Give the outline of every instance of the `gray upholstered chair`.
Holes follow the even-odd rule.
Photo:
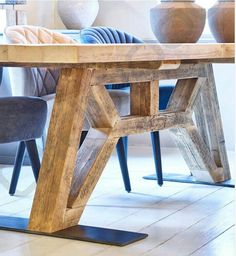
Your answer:
[[[20,142],[17,151],[9,192],[10,195],[14,195],[16,190],[18,180],[21,168],[25,153],[25,147],[27,149],[35,179],[37,182],[40,166],[40,162],[36,143],[35,139],[42,137],[46,120],[47,114],[47,105],[45,101],[39,98],[33,97],[5,97],[0,99],[0,116],[1,120],[0,125],[0,143]],[[2,81],[2,69],[0,66],[0,86]]]

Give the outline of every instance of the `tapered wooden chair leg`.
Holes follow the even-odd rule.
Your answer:
[[[161,155],[160,142],[160,138],[159,131],[155,131],[157,132],[151,132],[151,136],[153,152],[155,165],[156,172],[158,185],[162,186],[163,184],[163,175],[162,168]]]
[[[28,140],[30,141],[25,141],[25,143],[29,156],[33,172],[35,179],[36,183],[37,182],[39,174],[40,166],[40,161],[38,152],[36,142],[35,140]]]
[[[25,145],[24,141],[21,141],[19,144],[17,151],[16,157],[15,160],[13,172],[10,185],[9,193],[12,197],[15,194],[16,188],[18,181],[22,164],[24,159],[25,153]]]
[[[117,153],[120,165],[121,170],[124,183],[126,191],[129,192],[131,191],[131,187],[129,175],[128,171],[127,160],[127,141],[126,137],[119,139],[117,145],[116,144]]]

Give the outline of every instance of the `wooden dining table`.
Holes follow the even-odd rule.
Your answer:
[[[170,129],[174,136],[192,175],[199,181],[221,182],[230,179],[230,172],[229,168],[212,64],[217,63],[234,63],[234,44],[221,44],[132,44],[100,45],[16,45],[10,44],[0,45],[0,66],[15,67],[54,67],[61,68],[61,72],[54,105],[39,177],[29,220],[4,216],[0,217],[0,227],[12,230],[115,244],[120,239],[122,245],[144,238],[146,234],[127,232],[128,236],[127,240],[123,241],[125,233],[109,233],[117,231],[83,226],[78,225],[80,218],[87,203],[119,138],[128,135],[166,129]],[[130,96],[130,116],[120,116],[104,85],[124,83],[131,83]],[[177,83],[165,111],[159,111],[159,80],[177,79]],[[91,127],[83,144],[78,151],[79,142],[85,115]],[[94,217],[99,219],[99,214],[95,212]],[[107,231],[109,236],[101,238]],[[192,116],[195,112],[195,122]]]

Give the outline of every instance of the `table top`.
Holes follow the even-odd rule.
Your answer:
[[[85,45],[77,44],[47,44],[31,45],[9,44],[0,44],[0,65],[5,66],[45,66],[48,64],[61,66],[64,64],[71,65],[91,63],[126,62],[149,61],[172,61],[176,60],[185,61],[201,61],[205,60],[213,63],[216,62],[233,62],[235,53],[234,44],[222,44],[216,43],[214,44],[103,44],[99,45],[89,44]]]

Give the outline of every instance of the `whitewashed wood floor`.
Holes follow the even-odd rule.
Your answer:
[[[235,233],[234,228],[235,222],[234,195],[234,189],[212,186],[182,184],[165,182],[164,187],[157,187],[155,181],[142,180],[142,176],[153,173],[154,167],[150,148],[130,149],[129,163],[132,186],[132,193],[125,193],[123,186],[117,159],[115,153],[111,158],[88,204],[81,220],[81,224],[90,225],[148,233],[148,238],[125,247],[119,247],[62,239],[4,231],[0,231],[0,255],[8,256],[63,256],[77,255],[88,256],[96,255],[101,256],[181,256],[187,255],[200,256],[235,256]],[[14,197],[8,196],[9,179],[12,173],[12,167],[2,166],[0,170],[0,214],[28,217],[35,187],[30,167],[24,167],[19,184],[19,189]],[[180,155],[173,149],[163,149],[163,167],[166,172],[188,172],[187,168]],[[235,172],[234,159],[234,154],[230,152],[231,171]]]

